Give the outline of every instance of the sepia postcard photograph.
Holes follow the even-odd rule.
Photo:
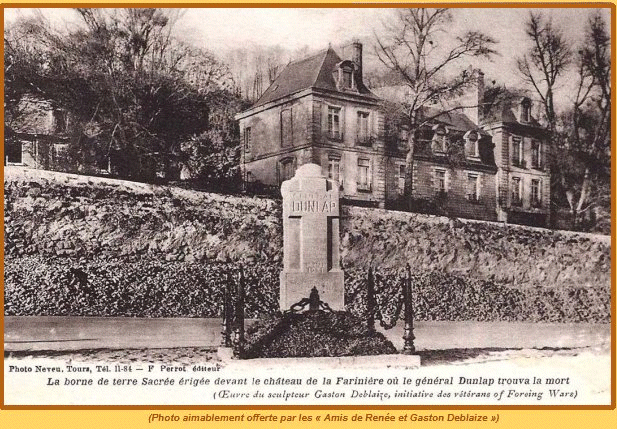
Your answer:
[[[356,7],[26,8],[4,7],[4,191],[3,406],[111,406],[368,407],[406,409],[405,421],[497,422],[499,415],[476,407],[614,407],[611,208],[613,6],[580,3],[577,7]],[[184,421],[218,422],[223,417],[205,411],[184,415]],[[226,416],[233,422],[265,421],[266,411]],[[429,407],[458,406],[451,414],[432,415]],[[347,421],[347,415],[332,413],[324,421]],[[147,421],[156,423],[172,417],[153,413]],[[367,411],[365,422],[388,421]]]

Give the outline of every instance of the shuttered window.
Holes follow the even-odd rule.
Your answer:
[[[357,186],[358,190],[369,191],[371,190],[371,164],[369,159],[365,159],[359,158],[358,161],[358,171]]]
[[[531,182],[531,204],[535,207],[540,207],[541,205],[541,183],[539,179],[533,179]]]
[[[522,182],[520,177],[512,177],[511,184],[511,199],[512,205],[522,205]]]
[[[370,145],[369,120],[369,113],[360,111],[357,114],[357,143],[361,145]]]
[[[328,109],[328,134],[330,138],[337,139],[342,139],[341,124],[341,108],[329,106]]]
[[[292,109],[286,109],[281,111],[281,144],[284,148],[292,145],[293,138],[292,117]]]

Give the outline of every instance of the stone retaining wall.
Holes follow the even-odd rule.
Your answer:
[[[282,266],[281,201],[257,198],[219,195],[105,179],[7,168],[5,173],[5,282],[20,282],[18,277],[6,276],[14,267],[38,257],[77,267],[94,258],[116,265],[124,260],[142,260],[194,264],[208,264],[214,262],[242,262],[248,265],[261,264],[270,267]],[[342,212],[341,233],[343,267],[365,269],[371,265],[395,271],[410,263],[415,274],[438,272],[465,279],[489,282],[519,289],[544,287],[553,288],[590,288],[610,298],[610,278],[611,266],[610,237],[505,225],[487,222],[453,220],[439,217],[347,206]]]

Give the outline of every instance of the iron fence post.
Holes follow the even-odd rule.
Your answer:
[[[233,352],[235,357],[240,359],[243,358],[244,350],[244,320],[245,284],[244,273],[242,267],[240,267],[239,274],[239,279],[237,285],[235,312],[235,325],[234,348]]]
[[[226,273],[225,279],[224,290],[223,309],[222,332],[222,339],[221,344],[225,347],[232,347],[232,342],[231,338],[232,336],[232,323],[233,317],[232,313],[231,286],[230,274]]]
[[[411,269],[409,264],[406,264],[403,289],[403,296],[405,308],[405,323],[403,339],[404,339],[404,343],[403,354],[414,354],[415,350],[414,341],[415,337],[413,331],[414,330],[413,323],[413,314],[412,291]]]

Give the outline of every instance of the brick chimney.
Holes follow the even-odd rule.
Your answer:
[[[479,125],[483,118],[483,107],[485,86],[484,81],[484,73],[479,69],[473,69],[471,72],[471,80],[467,89],[459,101],[460,105],[464,106],[463,113],[472,121],[477,125]]]
[[[362,82],[362,69],[363,63],[362,44],[357,40],[352,41],[352,61],[357,65],[358,69],[357,74],[358,82]]]

